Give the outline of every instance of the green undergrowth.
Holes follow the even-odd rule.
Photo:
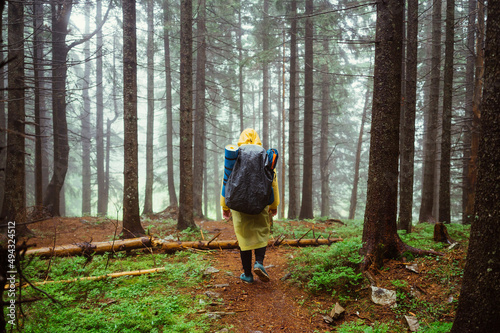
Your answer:
[[[23,272],[31,282],[70,280],[90,276],[98,276],[110,273],[164,267],[166,271],[136,276],[127,276],[97,280],[86,280],[50,283],[38,286],[44,293],[28,287],[22,289],[22,298],[34,301],[22,304],[22,315],[18,316],[18,322],[13,332],[209,332],[210,320],[205,316],[196,313],[209,303],[202,289],[207,280],[204,271],[211,263],[202,255],[185,251],[174,255],[157,254],[153,255],[131,255],[119,254],[113,257],[95,255],[90,262],[85,257],[53,258],[49,265],[49,260],[35,258],[25,260]],[[49,299],[46,294],[50,295],[53,300]],[[12,328],[8,324],[7,331]]]
[[[342,242],[333,243],[330,247],[300,248],[295,250],[289,263],[288,268],[292,282],[306,288],[313,294],[329,295],[333,304],[337,301],[344,306],[362,311],[372,307],[372,325],[362,320],[345,322],[335,328],[335,332],[407,332],[408,328],[404,316],[411,313],[416,315],[420,325],[419,332],[448,332],[451,328],[453,315],[456,308],[465,260],[465,254],[470,232],[470,226],[455,224],[446,225],[450,237],[459,244],[457,248],[450,248],[450,244],[433,242],[434,225],[425,223],[414,226],[412,233],[398,232],[403,242],[411,246],[426,250],[433,250],[444,254],[444,256],[428,256],[416,257],[410,253],[403,253],[400,260],[418,263],[419,267],[424,267],[425,281],[439,290],[436,297],[423,297],[415,293],[415,287],[403,279],[387,280],[385,288],[396,290],[398,306],[391,310],[393,320],[375,318],[375,309],[378,305],[373,304],[365,290],[369,283],[363,276],[359,265],[363,259],[359,252],[362,246],[361,237],[363,228],[361,220],[347,220],[343,226],[334,226],[335,234],[343,238]],[[381,274],[391,276],[390,267],[382,267]],[[383,282],[382,277],[378,276],[378,281]],[[282,227],[287,230],[286,221]],[[459,248],[459,254],[452,255]],[[327,308],[324,313],[330,313]]]
[[[344,225],[333,222],[334,223],[325,223],[324,218],[319,219],[307,220],[305,221],[311,223],[315,227],[312,227],[308,224],[300,224],[298,225],[292,221],[288,220],[282,220],[274,221],[273,230],[274,236],[283,235],[289,238],[319,238],[317,237],[326,238],[346,238],[358,236],[362,234],[363,224],[363,220],[343,220]]]
[[[362,275],[359,268],[362,258],[359,254],[359,250],[361,247],[361,241],[360,237],[353,237],[340,242],[335,243],[328,247],[317,248],[311,247],[298,250],[295,257],[291,261],[289,267],[292,274],[292,280],[305,287],[313,293],[325,291],[338,296],[344,299],[350,296],[362,280]]]

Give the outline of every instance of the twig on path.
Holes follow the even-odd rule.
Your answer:
[[[299,241],[302,240],[312,229],[311,227],[304,235],[299,238],[297,242],[301,242]]]
[[[221,235],[221,232],[220,232],[212,238],[207,244],[207,246],[213,241]]]
[[[101,280],[107,278],[115,278],[125,276],[136,276],[141,275],[161,272],[165,271],[165,267],[160,267],[156,268],[143,270],[131,271],[111,273],[103,275],[98,276],[94,276],[82,277],[73,279],[65,280],[46,281],[40,282],[34,282],[32,283],[25,279],[29,283],[22,285],[22,287],[31,286],[37,290],[42,292],[49,296],[52,300],[52,298],[47,294],[34,286],[41,285],[57,283],[71,283],[80,281],[97,280]]]

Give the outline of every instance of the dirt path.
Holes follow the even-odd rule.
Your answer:
[[[239,277],[242,271],[238,250],[221,251],[212,255],[213,265],[221,271],[213,275],[212,280],[213,292],[217,293],[223,299],[222,303],[214,305],[210,310],[215,312],[220,311],[233,314],[222,315],[219,320],[225,324],[234,326],[235,332],[312,332],[316,329],[325,327],[318,317],[313,318],[307,309],[299,304],[304,304],[309,295],[284,281],[286,277],[286,260],[291,254],[292,250],[285,248],[268,248],[264,265],[272,280],[266,284],[256,277],[253,284],[242,283]]]

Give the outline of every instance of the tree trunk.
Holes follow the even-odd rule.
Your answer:
[[[41,113],[44,106],[42,90],[42,83],[44,74],[42,60],[43,62],[43,47],[42,30],[44,26],[44,16],[43,5],[40,0],[36,0],[33,4],[33,24],[34,28],[33,37],[33,60],[34,82],[34,103],[35,125],[35,205],[37,210],[43,206],[43,190],[44,190],[42,166],[43,166],[42,151],[42,130],[41,132],[42,120]]]
[[[372,266],[379,267],[383,265],[383,259],[396,257],[406,250],[416,253],[424,252],[410,247],[402,242],[398,235],[396,222],[397,204],[398,169],[399,136],[401,89],[401,71],[404,7],[400,0],[390,0],[378,4],[377,10],[375,54],[374,83],[368,181],[366,208],[362,240],[364,256],[363,268],[367,269]]]
[[[298,215],[299,200],[298,199],[298,170],[297,155],[298,147],[297,142],[298,124],[296,102],[297,54],[297,7],[296,0],[292,0],[291,5],[290,16],[292,16],[290,30],[290,66],[289,89],[289,142],[288,146],[289,160],[289,166],[288,170],[289,174],[288,184],[289,194],[288,211],[287,215],[289,219],[295,219]]]
[[[2,224],[12,221],[18,224],[25,222],[26,218],[25,161],[25,78],[24,62],[25,60],[24,43],[24,2],[9,2],[8,9],[8,59],[12,59],[8,64],[8,115],[7,126],[8,130],[5,174],[7,175],[4,186],[5,190],[1,216]],[[16,236],[28,231],[27,228],[16,227],[17,232]]]
[[[281,180],[279,185],[281,186],[280,191],[281,195],[280,202],[281,204],[279,217],[283,219],[285,218],[285,199],[286,195],[285,188],[286,171],[287,167],[285,155],[286,149],[285,150],[286,134],[286,122],[285,107],[286,99],[285,101],[286,79],[286,38],[285,40],[286,34],[285,29],[283,29],[283,45],[282,84],[282,103],[281,108],[282,114],[281,125],[281,156],[282,154],[281,163]]]
[[[219,165],[219,160],[221,157],[222,152],[218,145],[218,139],[219,137],[214,127],[212,132],[213,152],[214,165],[213,174],[214,176],[213,181],[213,185],[216,190],[217,196],[216,194],[214,199],[216,215],[216,221],[221,220],[222,216],[221,215],[220,199],[221,193],[221,189]]]
[[[488,18],[486,35],[485,52],[484,88],[481,115],[481,135],[478,158],[480,162],[478,170],[474,213],[476,217],[472,224],[467,258],[456,316],[451,332],[496,332],[500,326],[500,321],[498,301],[500,297],[500,254],[500,202],[499,198],[500,188],[500,115],[498,108],[500,101],[500,79],[498,75],[500,68],[500,61],[498,57],[500,50],[500,3],[492,0],[488,5]]]
[[[123,228],[122,233],[124,238],[131,238],[146,234],[140,222],[139,206],[138,183],[138,152],[137,129],[137,58],[136,45],[137,41],[136,36],[136,15],[135,0],[123,0],[123,76],[124,110],[124,182],[123,205]]]
[[[110,178],[110,165],[111,143],[111,127],[113,123],[117,118],[116,116],[113,120],[107,119],[106,130],[106,149],[105,153],[106,158],[105,171],[105,185],[106,183],[105,192],[105,202],[109,202]],[[106,208],[106,215],[107,213],[107,206]],[[115,103],[116,105],[116,100]]]
[[[171,72],[170,57],[169,32],[171,23],[169,17],[169,4],[168,0],[164,0],[163,4],[164,26],[164,50],[165,62],[166,96],[167,140],[167,172],[169,199],[169,206],[176,207],[178,206],[174,180],[173,151],[173,127],[172,104],[172,85]]]
[[[7,146],[7,131],[3,130],[7,128],[7,118],[5,104],[5,86],[6,66],[2,66],[0,69],[0,186],[0,215],[2,211],[5,191],[4,183],[5,185],[6,174],[5,172],[7,151],[5,147]],[[4,58],[2,53],[0,53],[0,62],[4,62]]]
[[[446,5],[446,30],[445,53],[444,76],[444,91],[443,100],[442,123],[441,155],[440,174],[439,199],[439,221],[445,223],[451,223],[450,186],[451,156],[451,129],[452,107],[453,91],[454,49],[455,1],[453,0],[447,0]]]
[[[401,139],[402,145],[401,149],[400,168],[401,172],[400,179],[400,193],[399,222],[398,229],[405,230],[409,233],[411,232],[412,223],[414,162],[415,125],[416,109],[418,44],[418,0],[408,0],[407,46],[406,69],[406,90],[404,116],[402,120]]]
[[[53,128],[53,174],[44,195],[44,205],[51,214],[55,216],[60,216],[60,193],[63,186],[68,168],[68,163],[69,149],[66,110],[66,89],[67,67],[66,59],[68,50],[66,43],[66,38],[68,31],[68,24],[72,8],[72,0],[66,0],[60,2],[54,0],[51,2],[52,18],[52,96]]]
[[[84,72],[82,80],[82,91],[83,107],[81,111],[81,134],[82,156],[82,215],[91,215],[91,168],[90,153],[91,149],[90,116],[91,111],[90,106],[89,88],[90,86],[90,65],[89,61],[90,57],[90,42],[86,40],[84,47],[84,55],[85,61],[84,68]],[[85,17],[85,34],[89,35],[90,29],[90,20],[88,14]],[[90,14],[90,2],[85,2],[85,11]]]
[[[239,104],[240,126],[240,133],[244,131],[244,126],[243,93],[243,53],[242,38],[243,32],[241,11],[242,13],[244,1],[240,0],[238,12],[238,37],[237,41],[238,55],[238,75],[239,97]]]
[[[189,228],[196,228],[193,217],[193,168],[192,163],[193,155],[192,136],[193,132],[192,127],[192,0],[181,0],[181,31],[180,42],[181,44],[180,53],[180,142],[179,146],[180,152],[180,175],[179,212],[177,230],[183,230]]]
[[[111,127],[113,123],[117,120],[119,116],[118,101],[118,93],[117,89],[118,85],[116,60],[117,40],[118,36],[114,33],[113,40],[113,68],[112,79],[113,81],[112,90],[114,114],[115,114],[113,119],[107,119],[106,138],[106,149],[105,180],[105,195],[103,201],[107,203],[109,202],[110,180],[110,165],[111,143]],[[108,205],[106,204],[104,208],[107,216],[108,210]]]
[[[468,222],[466,209],[468,197],[471,190],[468,176],[469,162],[471,155],[471,135],[473,126],[472,121],[474,116],[473,111],[474,83],[474,74],[475,54],[474,50],[476,21],[476,12],[477,0],[468,0],[468,21],[467,36],[466,61],[466,71],[465,78],[466,82],[465,103],[465,111],[463,133],[463,155],[462,160],[463,164],[462,171],[462,223],[466,223]]]
[[[26,251],[26,256],[53,257],[51,256],[63,257],[79,255],[83,255],[102,254],[108,252],[114,252],[127,250],[152,248],[156,249],[160,249],[166,252],[173,252],[192,248],[204,250],[213,249],[234,249],[239,247],[237,240],[225,240],[183,241],[169,241],[153,238],[145,237],[103,242],[72,244],[34,249]],[[336,242],[343,241],[343,238],[313,239],[288,239],[268,240],[268,246],[279,246],[281,245],[299,247],[308,246],[330,245]]]
[[[431,75],[430,96],[428,113],[425,137],[425,150],[423,172],[422,197],[419,218],[419,222],[427,222],[434,219],[433,214],[435,186],[436,159],[437,153],[437,131],[439,107],[440,75],[441,39],[441,9],[442,5],[441,0],[436,0],[433,6],[432,31],[432,46]]]
[[[478,27],[477,31],[476,46],[475,79],[473,101],[473,113],[471,135],[471,141],[470,158],[468,166],[468,173],[467,175],[469,188],[467,195],[467,203],[465,209],[465,223],[469,224],[474,221],[474,211],[476,187],[477,178],[478,158],[480,123],[481,112],[480,108],[483,86],[484,64],[484,54],[483,46],[485,26],[484,13],[484,2],[478,1],[477,21]]]
[[[147,127],[146,150],[146,175],[144,207],[143,214],[149,214],[153,213],[153,193],[154,171],[153,143],[154,135],[154,105],[155,101],[154,96],[154,20],[154,0],[147,0],[147,7],[148,34],[147,41],[147,111]]]
[[[261,139],[264,147],[268,147],[270,145],[269,128],[269,123],[270,119],[269,112],[269,61],[265,55],[262,65],[263,79],[262,86],[263,84],[262,93],[263,94],[262,101],[262,134]],[[263,40],[263,44],[262,46],[264,54],[266,54],[269,48],[269,36],[268,38],[269,30],[268,32],[269,24],[269,0],[264,0],[263,5],[263,22],[262,20],[263,29],[262,36]]]
[[[197,22],[197,42],[196,75],[196,102],[195,121],[194,150],[193,188],[193,206],[195,216],[203,218],[202,204],[203,182],[204,178],[203,176],[205,165],[205,143],[206,139],[205,134],[205,79],[206,53],[206,46],[205,37],[206,33],[205,18],[205,0],[200,0],[199,4]]]
[[[328,142],[329,136],[329,114],[331,105],[330,96],[330,86],[332,86],[329,73],[328,72],[328,64],[326,61],[322,66],[322,89],[321,93],[322,97],[321,114],[321,131],[320,154],[321,191],[321,216],[330,216],[330,204],[329,195],[330,190],[329,177],[330,173],[329,166],[329,146]],[[325,54],[329,54],[329,46],[328,39],[324,38],[323,41],[323,50]]]
[[[66,184],[63,184],[63,185],[60,192],[60,204],[59,206],[60,216],[66,216]]]
[[[362,144],[364,130],[364,126],[366,121],[366,115],[368,111],[370,100],[371,88],[368,81],[365,95],[365,99],[362,116],[359,135],[357,145],[355,164],[353,184],[351,195],[349,213],[349,219],[354,219],[355,217],[357,202],[360,164],[361,160]]]
[[[104,135],[103,131],[104,121],[103,115],[104,111],[103,82],[103,55],[102,51],[103,45],[103,36],[102,31],[100,28],[97,33],[96,54],[96,155],[97,177],[97,186],[98,190],[97,201],[98,208],[97,213],[102,216],[106,216],[108,202],[105,200],[107,183],[106,185],[104,166]],[[102,0],[96,0],[96,24],[99,25],[102,20]]]
[[[313,0],[306,0],[306,8],[305,13],[307,17],[305,23],[305,57],[304,92],[304,127],[303,172],[302,202],[299,217],[301,219],[313,218],[312,188],[313,158],[313,86],[314,82],[313,75],[313,25],[312,18],[309,16],[313,14]]]

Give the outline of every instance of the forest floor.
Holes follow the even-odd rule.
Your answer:
[[[216,296],[207,311],[217,313],[217,324],[214,328],[214,333],[221,327],[232,327],[228,332],[325,332],[336,331],[336,327],[346,322],[355,322],[366,325],[373,325],[377,323],[398,322],[398,327],[404,327],[404,331],[409,331],[404,315],[416,315],[410,311],[396,311],[388,306],[376,305],[370,299],[370,285],[366,278],[356,293],[356,299],[339,301],[346,310],[343,316],[332,324],[327,324],[324,320],[324,316],[329,314],[339,300],[330,293],[311,294],[308,290],[289,279],[288,268],[290,259],[297,255],[296,249],[286,246],[268,247],[264,264],[271,278],[271,282],[265,283],[255,277],[255,283],[251,284],[242,283],[239,277],[242,271],[238,249],[211,251],[207,252],[212,267],[220,271],[211,275],[210,280],[206,285],[206,292]],[[454,311],[459,289],[458,281],[443,281],[442,275],[437,276],[435,272],[451,265],[463,267],[465,260],[465,246],[460,246],[448,252],[439,260],[420,258],[414,259],[420,269],[418,273],[408,270],[405,262],[394,260],[386,260],[383,269],[372,274],[377,286],[395,290],[394,281],[406,281],[406,286],[418,291],[421,306],[425,308],[432,304],[450,304],[443,313],[442,309],[439,321],[452,322],[454,315]],[[65,218],[46,219],[31,226],[34,235],[27,243],[33,248],[87,242],[109,241],[115,235],[121,231],[115,220],[90,217]],[[197,220],[196,224],[201,228],[200,237],[208,240],[220,233],[216,240],[231,240],[236,239],[231,221],[215,221]],[[318,230],[332,227],[331,223],[300,221],[289,221],[290,225],[312,227]],[[156,235],[158,220],[145,219],[142,224],[151,234]],[[176,235],[175,226],[169,226],[169,230],[161,229],[162,235]],[[422,322],[422,317],[419,324],[424,325],[429,323]],[[432,311],[426,308],[421,311]]]

